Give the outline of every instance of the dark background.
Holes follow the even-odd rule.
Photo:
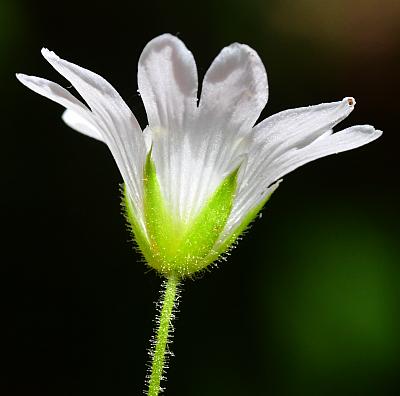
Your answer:
[[[147,125],[144,109],[136,90],[137,61],[144,45],[158,34],[168,32],[179,35],[195,55],[201,77],[221,48],[237,40],[257,49],[267,69],[271,97],[263,116],[285,109],[355,96],[357,108],[342,126],[369,123],[384,131],[383,137],[366,147],[314,162],[287,176],[254,226],[228,260],[197,281],[184,283],[173,348],[175,355],[168,370],[167,395],[217,396],[224,395],[396,395],[398,391],[396,380],[399,370],[399,289],[400,273],[398,183],[399,106],[400,4],[397,0],[333,1],[309,0],[157,1],[101,2],[0,0],[1,107],[2,111],[1,199],[2,255],[0,270],[0,393],[4,395],[140,395],[144,388],[145,366],[161,279],[144,267],[134,250],[121,213],[119,188],[120,176],[106,146],[68,129],[60,120],[61,108],[22,87],[14,77],[15,71],[45,77],[69,86],[42,58],[39,51],[42,45],[108,79],[132,108],[143,126]]]

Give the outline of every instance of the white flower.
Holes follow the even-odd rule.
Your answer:
[[[350,114],[355,104],[354,98],[346,98],[341,101],[283,111],[268,118],[254,126],[268,99],[268,84],[264,66],[256,52],[246,45],[236,43],[224,48],[214,61],[204,77],[199,102],[197,71],[193,55],[178,38],[167,33],[150,41],[144,49],[139,61],[138,84],[148,117],[148,125],[143,132],[131,111],[113,87],[99,75],[62,59],[45,48],[42,53],[46,60],[71,83],[87,103],[83,103],[58,84],[41,78],[18,74],[18,79],[32,90],[64,106],[63,120],[75,130],[106,143],[115,159],[126,186],[126,200],[138,243],[150,265],[165,273],[176,271],[183,276],[205,267],[227,249],[255,216],[279,183],[280,178],[300,166],[315,159],[361,146],[378,138],[382,133],[369,125],[355,126],[333,133],[332,128]],[[182,254],[172,259],[168,254],[180,250]]]

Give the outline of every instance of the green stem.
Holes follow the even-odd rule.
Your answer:
[[[177,276],[172,275],[165,281],[165,289],[161,301],[162,305],[158,330],[154,342],[153,358],[149,377],[148,396],[158,396],[161,389],[160,387],[160,383],[163,378],[163,374],[165,365],[167,344],[169,339],[169,336],[173,329],[172,328],[173,311],[177,295],[179,280]]]

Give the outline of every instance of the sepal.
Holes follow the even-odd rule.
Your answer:
[[[257,206],[251,209],[239,225],[235,228],[233,232],[229,235],[219,244],[210,253],[206,260],[211,263],[217,260],[231,249],[242,235],[245,233],[248,228],[250,228],[252,223],[256,218],[270,198],[278,186],[272,190],[270,194],[265,197]]]
[[[129,205],[126,193],[124,198],[127,209],[127,217],[129,221],[137,243],[149,266],[166,276],[173,274],[183,277],[187,277],[204,268],[211,263],[210,259],[213,255],[213,249],[225,226],[230,215],[237,187],[237,178],[238,168],[229,174],[222,182],[195,217],[187,222],[181,221],[173,214],[163,196],[157,177],[156,167],[152,159],[150,150],[147,156],[143,176],[144,195],[143,204],[146,233],[143,232]]]

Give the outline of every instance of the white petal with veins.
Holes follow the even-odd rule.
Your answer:
[[[277,162],[282,155],[294,149],[298,150],[307,146],[330,131],[337,124],[349,115],[354,108],[355,102],[354,98],[345,98],[340,101],[293,109],[283,111],[265,119],[254,127],[252,131],[252,140],[246,165],[241,171],[239,178],[239,187],[232,211],[232,215],[228,222],[226,232],[228,233],[245,217],[249,210],[257,206],[265,197],[271,193],[270,185],[280,179],[284,174],[274,173]]]
[[[116,162],[126,184],[128,193],[132,202],[132,206],[145,232],[143,221],[143,207],[142,203],[143,189],[141,178],[146,152],[143,136],[140,127],[131,111],[114,88],[104,79],[98,75],[88,70],[60,58],[53,52],[42,48],[42,54],[51,65],[72,84],[88,105],[90,109],[66,90],[57,84],[40,78],[21,75],[17,75],[21,82],[33,90],[64,106],[68,110],[72,110],[75,114],[70,113],[65,116],[67,122],[77,122],[76,116],[83,117],[76,129],[88,135],[104,141],[108,146]]]

